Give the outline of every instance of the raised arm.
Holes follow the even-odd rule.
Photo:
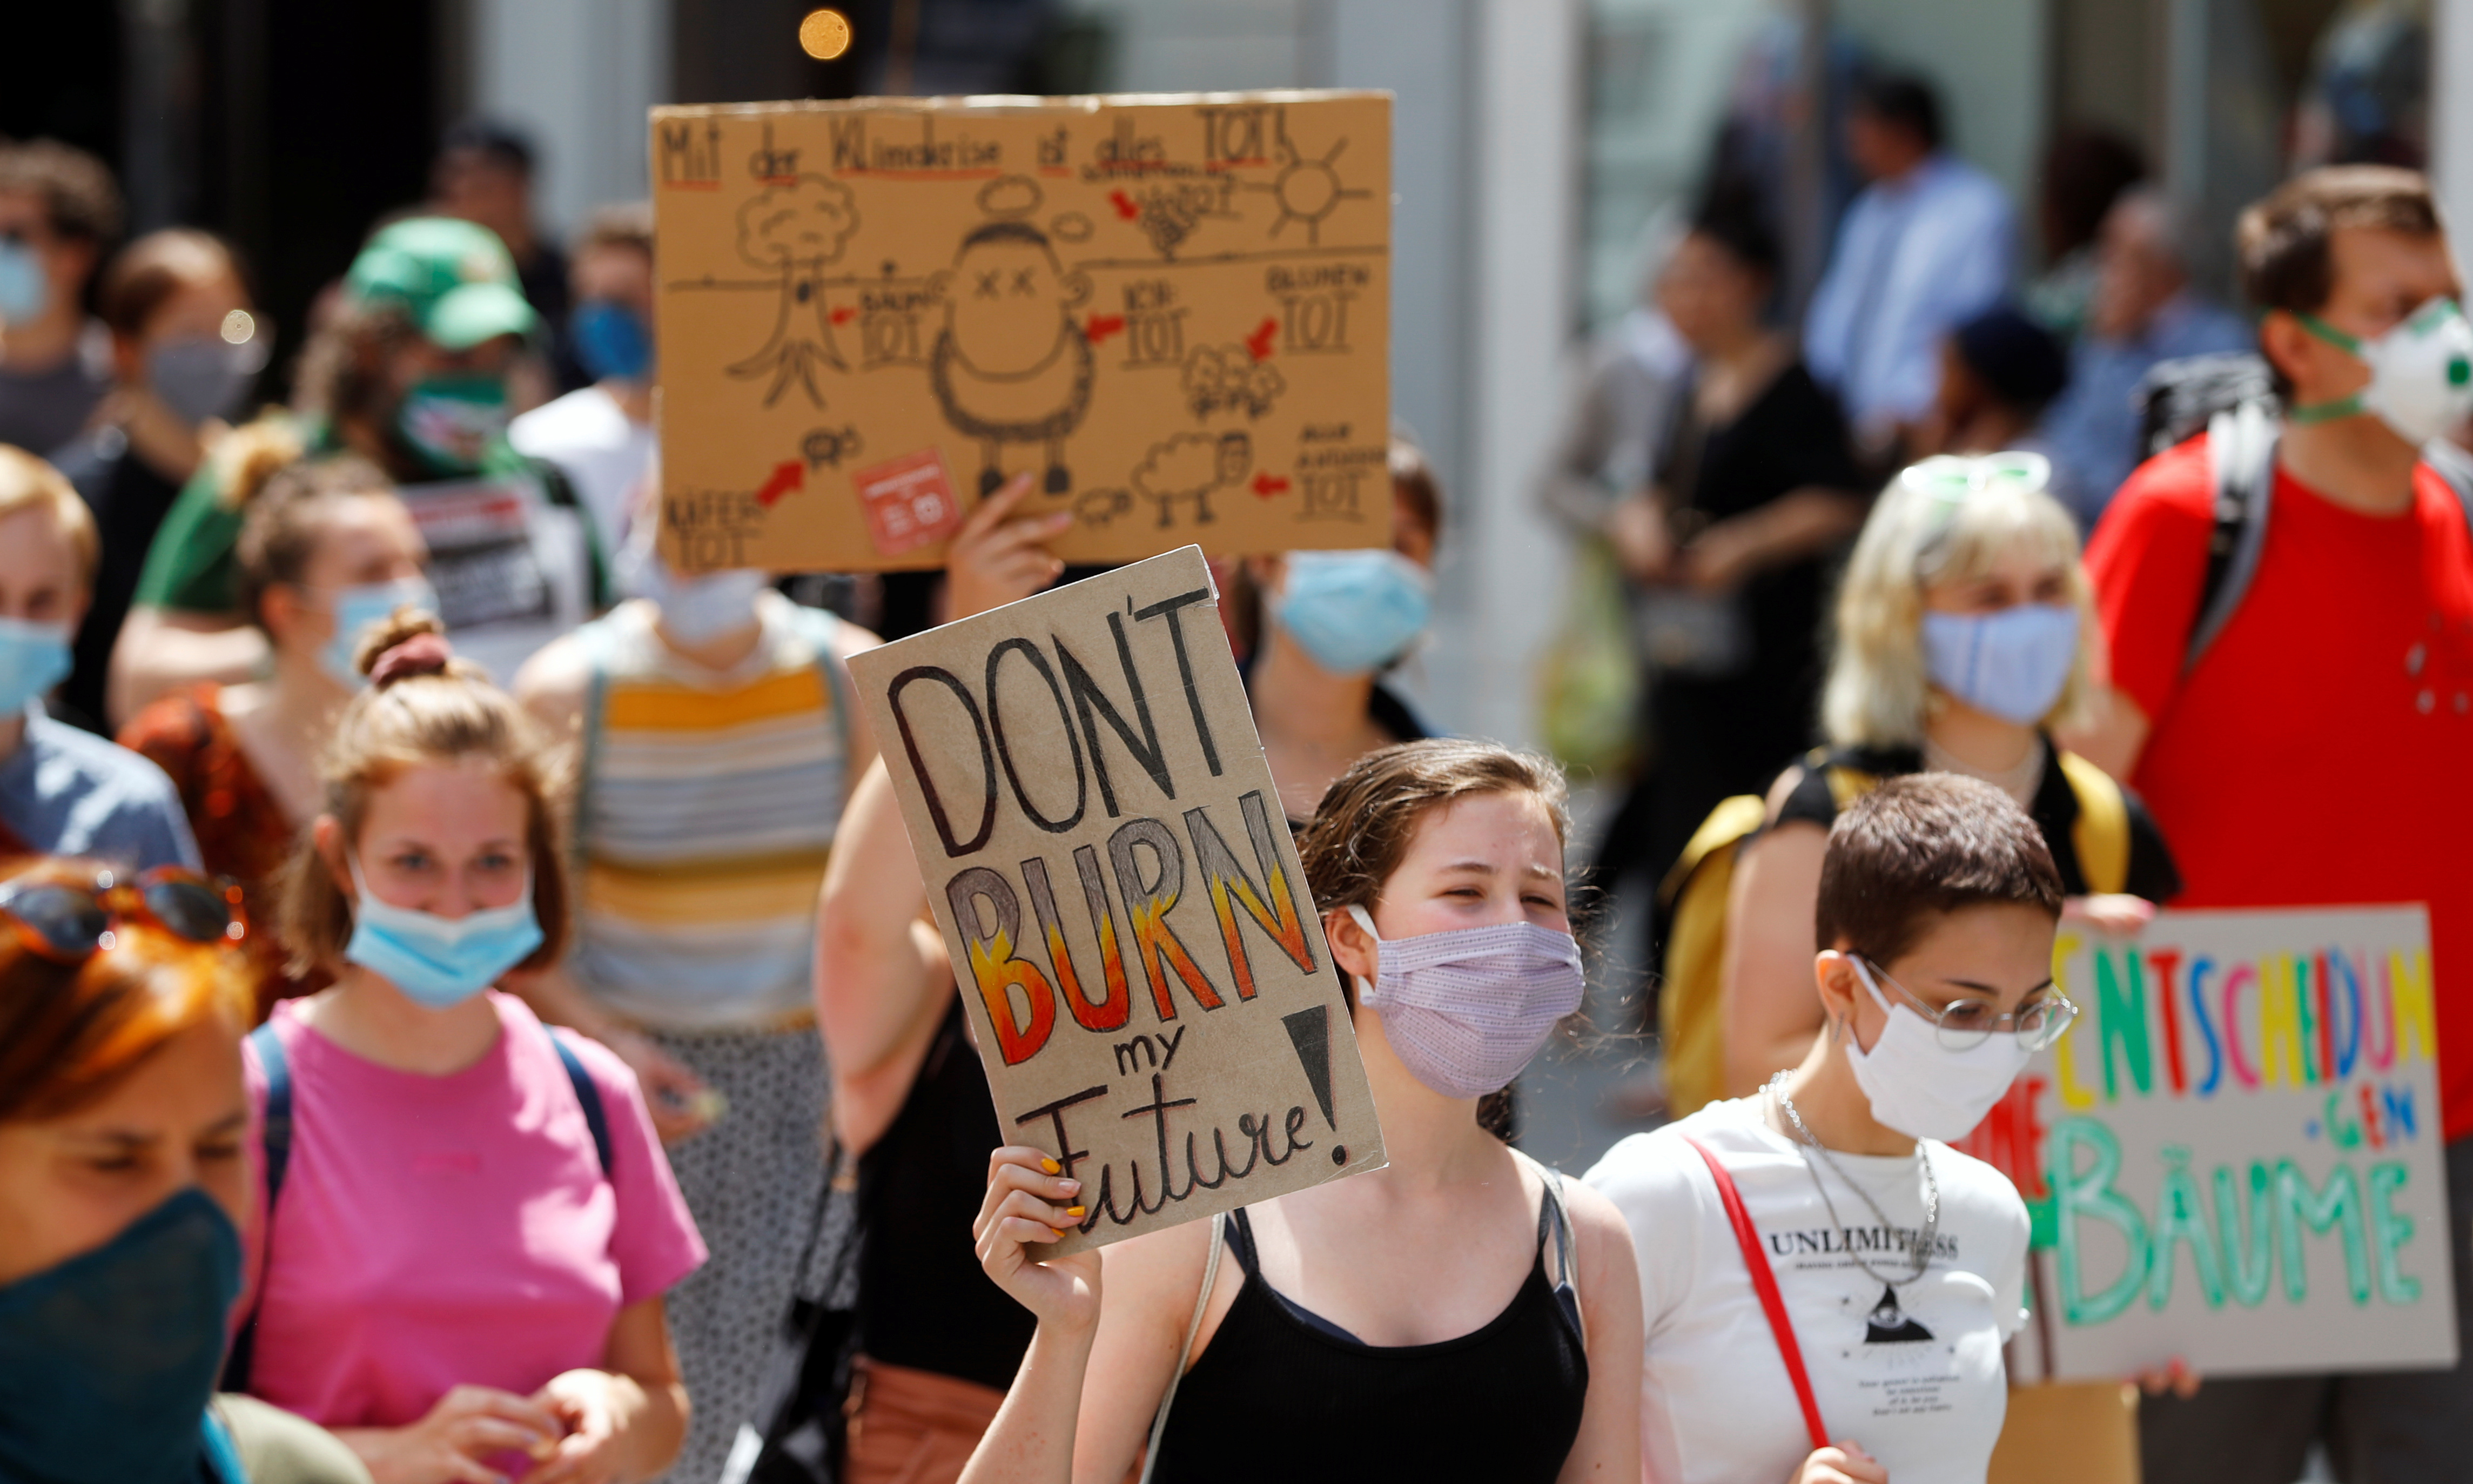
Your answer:
[[[960,1479],[968,1484],[1122,1484],[1141,1458],[1147,1436],[1186,1339],[1207,1261],[1212,1224],[1193,1221],[1092,1252],[1041,1261],[1038,1250],[1080,1213],[1078,1184],[1049,1172],[1053,1162],[1033,1147],[1006,1147],[992,1154],[989,1191],[973,1229],[982,1264],[992,1281],[1037,1316],[1040,1324],[1005,1400]],[[1224,1262],[1192,1353],[1198,1354],[1232,1302],[1240,1280],[1234,1264]],[[1640,1349],[1636,1319],[1632,1348]]]
[[[814,986],[819,1026],[830,1069],[834,1125],[852,1154],[871,1146],[896,1116],[954,990],[941,937],[926,919],[924,890],[891,781],[880,759],[863,774],[842,817],[820,899]]]

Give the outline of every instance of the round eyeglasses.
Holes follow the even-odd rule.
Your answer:
[[[1934,1027],[1935,1038],[1946,1050],[1966,1051],[1984,1043],[1996,1032],[2015,1033],[2021,1045],[2029,1051],[2041,1050],[2056,1041],[2079,1014],[2078,1007],[2056,989],[2012,1012],[1995,1014],[1989,1002],[1965,995],[1944,1006],[1934,1007],[1894,979],[1883,967],[1866,959],[1865,963],[1877,979],[1904,998],[1909,1007]]]

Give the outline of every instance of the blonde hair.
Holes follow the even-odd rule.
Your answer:
[[[2080,643],[2067,682],[2043,725],[2057,726],[2078,718],[2090,693],[2089,638],[2095,631],[2091,588],[2079,561],[2077,529],[2067,511],[2035,482],[2011,470],[1994,468],[1970,489],[1899,476],[1879,498],[1855,546],[1837,599],[1832,658],[1821,702],[1823,730],[1835,746],[1897,746],[1920,743],[1933,703],[1920,636],[1927,590],[1934,586],[1984,578],[2004,555],[2023,545],[2038,558],[2062,568],[2069,602],[2080,614]]]
[[[0,444],[0,519],[41,502],[48,505],[57,529],[70,547],[78,565],[77,578],[82,588],[91,591],[99,559],[99,536],[90,511],[66,477],[45,460],[13,445]]]
[[[406,608],[372,630],[359,646],[355,667],[372,682],[345,708],[321,760],[324,813],[338,821],[348,850],[356,849],[372,795],[411,768],[477,758],[490,764],[526,802],[525,842],[541,945],[516,967],[533,970],[556,964],[566,940],[569,899],[556,805],[564,786],[563,759],[532,719],[472,662],[445,654],[441,623],[432,614]],[[291,972],[339,969],[353,927],[352,909],[324,860],[306,838],[275,883],[279,940],[289,945]],[[405,647],[427,634],[427,645]]]

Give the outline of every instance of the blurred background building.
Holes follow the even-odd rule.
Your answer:
[[[537,150],[536,211],[554,241],[598,203],[643,194],[648,104],[895,92],[1159,90],[1317,85],[1386,87],[1397,92],[1395,410],[1429,447],[1454,496],[1440,635],[1413,682],[1445,726],[1515,739],[1536,734],[1528,681],[1555,620],[1562,546],[1526,497],[1561,416],[1573,348],[1635,302],[1645,246],[1687,202],[1719,152],[1770,180],[1789,238],[1792,289],[1807,292],[1853,185],[1830,119],[1844,81],[1867,65],[1917,72],[1940,89],[1956,152],[2004,184],[2019,206],[2027,272],[2040,274],[2086,244],[2069,192],[2090,138],[2140,159],[2195,219],[2200,280],[2221,291],[2230,214],[2294,166],[2334,158],[2429,163],[2460,213],[2473,212],[2473,116],[2430,79],[2452,59],[2473,64],[2473,0],[846,0],[854,44],[836,60],[811,59],[797,42],[808,0],[101,0],[20,8],[0,62],[0,135],[54,135],[102,153],[128,184],[133,230],[190,221],[228,232],[246,251],[287,347],[375,217],[422,200],[442,131],[474,114],[513,123]]]

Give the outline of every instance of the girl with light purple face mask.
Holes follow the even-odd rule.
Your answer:
[[[1550,763],[1491,744],[1433,739],[1382,749],[1357,759],[1327,791],[1298,848],[1335,967],[1350,985],[1356,1039],[1383,1132],[1389,1166],[1083,1253],[1042,1260],[1043,1247],[1077,1223],[1090,1194],[1026,1146],[998,1149],[975,1233],[984,1271],[1040,1320],[1014,1391],[961,1476],[966,1484],[1125,1476],[1148,1448],[1147,1480],[1271,1476],[1308,1481],[1376,1477],[1638,1478],[1643,1314],[1631,1244],[1610,1204],[1508,1148],[1493,1099],[1581,999],[1580,962],[1566,915],[1564,783]],[[1280,1427],[1266,1428],[1199,1401],[1266,1373],[1289,1376]],[[1422,1416],[1483,1415],[1482,1428],[1366,1428],[1360,1409],[1368,1394],[1397,1399]],[[1191,1361],[1176,1380],[1179,1332]]]

